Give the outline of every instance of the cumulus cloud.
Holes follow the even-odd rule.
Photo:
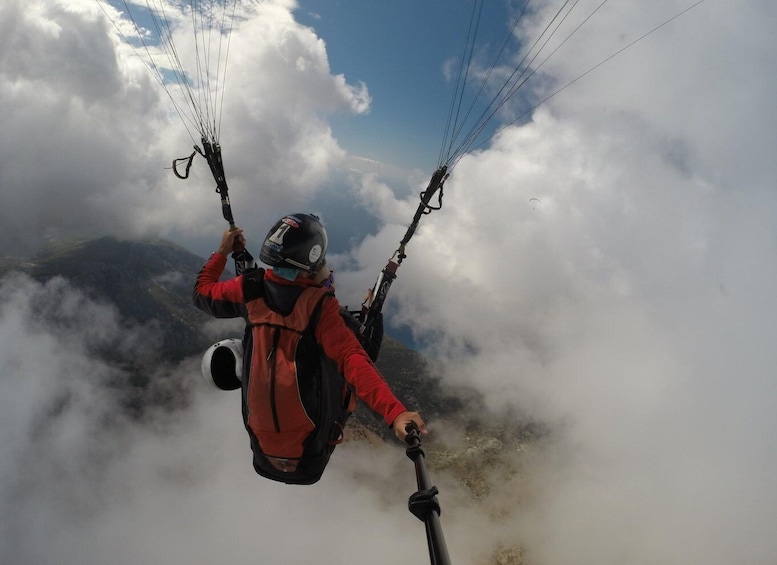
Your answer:
[[[776,83],[764,69],[777,47],[767,28],[774,7],[761,3],[759,10],[708,2],[645,40],[540,107],[527,124],[504,129],[488,148],[462,158],[446,185],[446,207],[424,219],[392,290],[396,323],[405,324],[444,364],[443,377],[450,382],[475,384],[495,411],[513,410],[549,425],[553,436],[530,472],[531,489],[517,533],[532,563],[712,562],[765,561],[777,551],[768,533],[777,523],[774,489],[769,478],[777,469],[773,438],[774,356],[768,332],[777,308],[771,284],[777,274],[773,217],[777,198],[769,184],[777,171],[767,152],[774,146],[775,116],[768,101]],[[553,91],[686,6],[680,2],[658,2],[645,10],[608,5],[544,66],[540,90]],[[397,228],[386,211],[385,228],[353,255],[372,264],[374,241],[396,246]],[[558,7],[548,2],[521,34],[533,38]],[[411,200],[400,199],[385,210],[406,207]]]
[[[88,236],[98,234],[134,235],[145,233],[213,238],[224,227],[216,213],[218,201],[209,186],[215,186],[204,160],[198,157],[189,183],[176,180],[168,169],[173,159],[191,153],[192,141],[169,99],[140,58],[146,56],[143,48],[132,49],[124,39],[133,40],[134,27],[109,5],[89,0],[74,2],[25,2],[10,0],[1,5],[3,58],[0,62],[0,105],[7,134],[0,146],[0,183],[4,202],[2,220],[3,240],[27,253],[46,238]],[[366,112],[371,101],[365,84],[351,85],[343,75],[331,75],[323,42],[313,31],[293,21],[290,2],[241,3],[230,43],[227,96],[222,121],[225,162],[233,202],[240,202],[241,219],[255,217],[261,226],[273,221],[278,209],[298,208],[318,190],[344,156],[328,126],[326,116],[336,112]],[[175,5],[166,6],[185,70],[192,69],[194,50],[190,19],[176,17]],[[28,226],[44,226],[31,234],[24,231]]]
[[[771,532],[777,527],[773,398],[775,354],[769,338],[777,309],[774,214],[775,78],[767,71],[777,47],[772,31],[776,6],[764,0],[737,6],[708,0],[542,104],[525,124],[504,129],[489,145],[461,159],[446,184],[445,208],[423,219],[388,299],[395,331],[405,325],[442,364],[445,382],[472,384],[482,391],[488,408],[541,422],[551,433],[524,459],[520,480],[506,485],[498,525],[482,516],[448,512],[446,524],[455,557],[480,544],[462,532],[495,532],[495,539],[521,542],[530,563],[695,563],[768,562],[777,552]],[[256,550],[223,541],[255,522],[275,540],[286,539],[270,522],[302,524],[342,562],[381,555],[417,561],[425,546],[407,512],[364,486],[355,505],[375,510],[368,522],[359,511],[339,517],[358,538],[386,531],[386,553],[369,544],[341,548],[342,535],[287,504],[286,489],[252,477],[234,398],[193,398],[192,408],[156,429],[111,427],[116,440],[78,448],[115,399],[98,387],[78,385],[77,372],[89,382],[110,369],[94,364],[84,347],[66,347],[44,327],[28,327],[13,309],[4,309],[3,335],[29,337],[36,354],[22,347],[3,347],[4,365],[37,376],[72,365],[74,374],[51,383],[38,376],[20,382],[3,372],[3,445],[19,456],[3,460],[3,508],[23,508],[19,522],[3,526],[18,561],[44,562],[52,547],[78,556],[98,538],[91,562],[105,562],[105,555],[191,557],[203,555],[253,562]],[[191,142],[165,108],[161,93],[90,2],[11,2],[0,5],[0,58],[0,105],[12,135],[0,141],[3,239],[11,248],[24,246],[30,225],[49,227],[48,235],[94,231],[170,231],[178,236],[212,238],[224,225],[213,218],[214,195],[191,186],[210,186],[201,162],[191,183],[179,183],[161,168]],[[291,2],[272,2],[241,24],[252,36],[235,35],[233,86],[223,121],[235,133],[223,141],[235,199],[257,225],[267,225],[279,210],[305,203],[329,174],[346,177],[380,226],[332,262],[338,272],[338,296],[355,306],[400,240],[417,201],[375,173],[360,176],[333,137],[326,120],[334,111],[365,112],[369,91],[329,72],[323,39],[293,21]],[[691,4],[677,0],[662,0],[643,6],[607,3],[542,67],[532,93],[540,99]],[[352,478],[373,472],[390,483],[394,454],[384,452],[378,472],[354,446],[340,451],[321,488],[306,491],[305,500],[321,508],[338,507]],[[53,466],[79,485],[64,508],[51,473],[38,491],[25,488],[19,472],[44,455],[55,462],[69,453],[109,461],[81,482],[78,464]],[[43,455],[30,444],[39,414],[55,408],[71,425],[34,432],[51,448]],[[556,3],[542,2],[519,34],[525,45],[536,36]],[[565,24],[570,30],[600,2],[583,1]],[[74,504],[84,519],[63,523]],[[263,548],[280,560],[286,544]],[[413,550],[394,542],[415,535]]]

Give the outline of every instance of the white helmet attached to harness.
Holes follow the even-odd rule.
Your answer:
[[[241,339],[229,338],[218,342],[209,347],[202,358],[201,369],[203,377],[211,386],[226,391],[235,390],[241,387],[243,363],[243,347]]]

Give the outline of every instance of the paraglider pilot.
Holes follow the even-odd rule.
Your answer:
[[[326,265],[327,234],[317,216],[298,213],[283,217],[266,233],[259,259],[271,268],[253,268],[234,278],[220,282],[229,253],[245,248],[245,239],[241,228],[225,231],[220,244],[198,275],[193,295],[194,305],[216,318],[242,317],[247,321],[242,343],[243,356],[240,381],[243,417],[254,455],[254,468],[261,476],[292,484],[311,484],[319,479],[335,446],[342,441],[343,427],[355,404],[354,395],[383,418],[400,440],[405,440],[407,426],[413,423],[425,434],[425,425],[419,413],[407,410],[392,392],[343,316],[334,292],[333,275]]]

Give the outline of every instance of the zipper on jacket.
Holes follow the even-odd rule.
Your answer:
[[[275,389],[276,373],[276,367],[275,356],[280,336],[280,328],[276,327],[274,330],[272,346],[268,355],[267,359],[269,367],[269,392],[272,417],[276,432],[281,432],[280,427],[277,410]]]

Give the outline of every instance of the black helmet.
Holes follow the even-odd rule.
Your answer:
[[[298,213],[285,216],[276,223],[268,233],[261,248],[260,259],[263,263],[275,267],[290,267],[314,273],[324,264],[328,241],[326,232],[316,215]]]

